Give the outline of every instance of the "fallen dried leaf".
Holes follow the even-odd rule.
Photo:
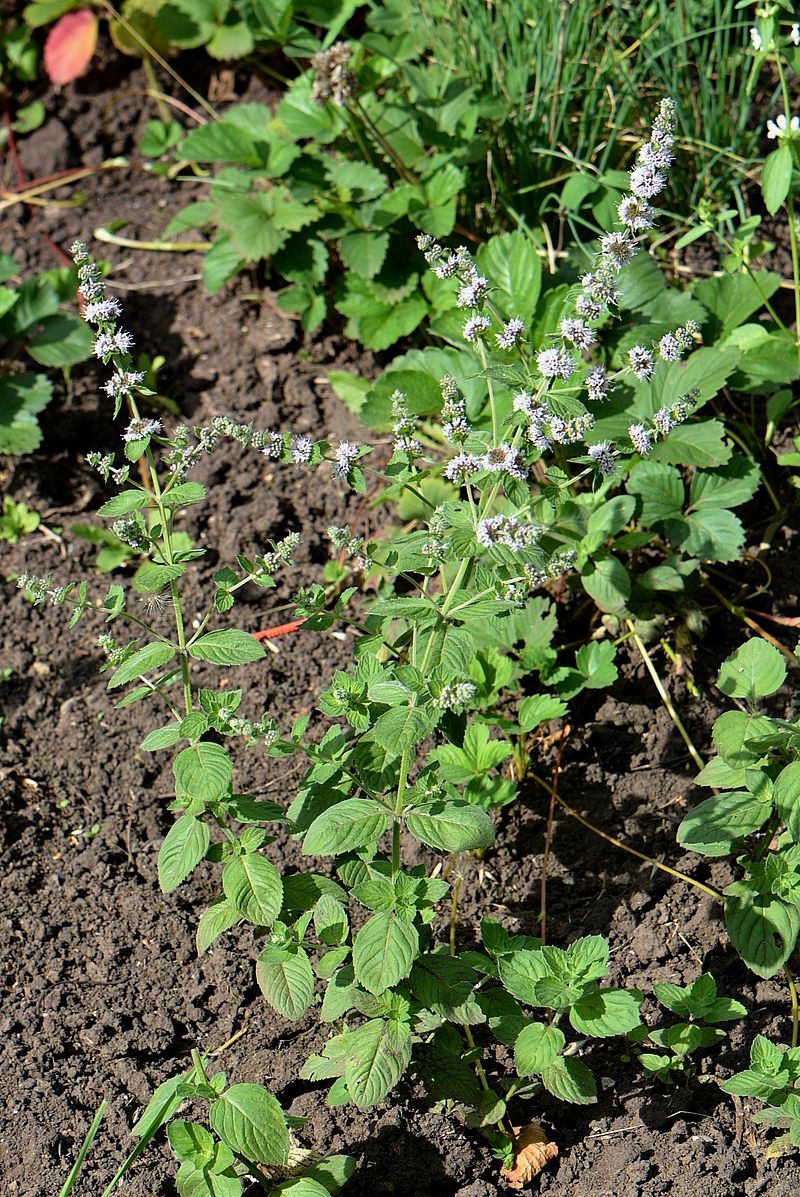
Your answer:
[[[515,1137],[515,1159],[513,1168],[501,1168],[501,1175],[512,1189],[523,1189],[542,1170],[549,1161],[557,1157],[558,1153],[557,1144],[549,1140],[546,1134],[538,1124],[531,1123],[522,1128],[512,1126],[512,1131]]]
[[[85,72],[94,53],[98,34],[98,19],[88,8],[66,13],[55,23],[46,40],[44,51],[44,63],[46,72],[53,83],[61,85],[71,82]]]

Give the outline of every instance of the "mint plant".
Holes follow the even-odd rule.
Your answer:
[[[747,966],[761,977],[768,977],[787,965],[800,932],[800,827],[798,820],[800,789],[799,735],[796,723],[761,713],[758,700],[777,692],[786,678],[786,666],[780,651],[759,638],[751,639],[729,657],[719,670],[718,685],[722,692],[737,701],[738,709],[724,712],[714,723],[713,742],[717,753],[697,777],[697,784],[719,791],[692,809],[678,828],[678,840],[683,847],[709,857],[731,856],[743,874],[725,889],[725,922],[732,942]]]
[[[711,974],[704,973],[688,986],[682,987],[670,982],[653,984],[653,995],[666,1010],[680,1017],[685,1021],[652,1030],[646,1026],[637,1027],[629,1035],[629,1041],[638,1044],[652,1044],[662,1049],[660,1053],[642,1051],[637,1058],[647,1072],[666,1082],[682,1079],[689,1080],[696,1070],[690,1056],[714,1045],[725,1037],[725,1032],[718,1024],[740,1019],[746,1015],[746,1008],[737,1000],[718,996],[716,981]]]
[[[766,1154],[775,1156],[800,1148],[800,1050],[795,1043],[791,1048],[778,1047],[766,1037],[758,1035],[751,1044],[749,1067],[735,1074],[721,1084],[722,1090],[731,1095],[755,1098],[765,1103],[766,1108],[759,1111],[752,1117],[754,1121],[763,1125],[780,1128],[785,1132],[770,1144]]]
[[[517,779],[525,773],[529,731],[564,712],[566,697],[614,679],[613,646],[593,643],[576,651],[573,666],[554,659],[545,590],[576,565],[581,534],[565,532],[568,504],[592,509],[595,552],[632,512],[617,502],[610,526],[603,508],[620,470],[664,444],[688,416],[695,395],[682,392],[629,423],[619,438],[597,438],[595,413],[619,389],[664,378],[694,345],[696,325],[683,319],[655,341],[636,341],[612,370],[591,358],[620,296],[620,280],[657,215],[651,201],[664,189],[674,151],[672,102],[665,99],[630,174],[630,192],[620,204],[619,228],[604,235],[578,287],[567,287],[542,311],[513,309],[515,278],[533,262],[514,240],[492,248],[493,279],[464,247],[448,250],[426,232],[419,246],[477,367],[444,353],[435,393],[396,389],[382,401],[392,424],[392,454],[383,466],[376,450],[347,441],[338,445],[216,417],[208,427],[168,431],[138,406],[151,392],[130,357],[134,343],[83,244],[74,247],[86,317],[96,326],[94,353],[113,370],[105,389],[117,416],[125,409],[122,455],[90,453],[89,462],[118,490],[98,511],[116,539],[141,558],[130,590],[115,582],[101,599],[91,598],[87,584],[22,575],[18,583],[34,601],[69,606],[73,625],[90,611],[112,625],[98,640],[118,707],[146,701],[159,711],[143,750],[173,753],[174,821],[158,853],[159,886],[172,893],[204,862],[219,871],[219,893],[196,925],[200,953],[238,923],[252,928],[257,982],[267,1002],[285,1018],[298,1019],[315,1004],[332,1034],[303,1070],[312,1080],[331,1080],[328,1101],[368,1107],[384,1099],[410,1072],[482,1130],[505,1163],[514,1152],[506,1108],[513,1097],[543,1089],[577,1104],[593,1101],[596,1085],[581,1053],[583,1040],[630,1033],[639,1023],[639,994],[601,984],[608,971],[608,946],[601,936],[587,936],[562,949],[483,920],[483,950],[462,950],[458,942],[458,884],[451,883],[456,863],[488,849],[495,835],[491,809],[514,798],[513,780],[497,772],[511,762]],[[340,559],[327,574],[334,586],[310,583],[295,595],[295,626],[322,631],[341,618],[358,630],[352,666],[337,672],[318,698],[325,734],[309,736],[309,715],[283,730],[267,711],[252,719],[239,714],[245,687],[215,689],[197,682],[195,666],[247,666],[266,657],[260,641],[236,626],[235,601],[243,586],[271,587],[300,542],[294,531],[261,554],[250,548],[216,570],[205,610],[190,627],[182,598],[188,573],[207,550],[179,540],[178,520],[206,494],[190,474],[225,436],[289,469],[330,469],[339,483],[361,493],[377,477],[387,499],[418,503],[414,524],[381,540],[367,541],[352,528],[331,527],[327,534]],[[233,771],[237,740],[277,758],[302,752],[308,768],[289,806],[236,790]],[[229,1157],[200,1133],[186,1158],[188,1192],[198,1173],[227,1171]],[[282,873],[269,853],[275,830],[294,836],[316,869]],[[228,1149],[225,1095],[212,1097],[195,1076],[193,1095],[212,1099],[210,1126]],[[346,561],[355,581],[375,579],[378,593],[352,614]],[[510,693],[535,672],[554,693],[529,694],[509,713]],[[489,1051],[493,1038],[514,1050],[515,1072],[503,1073]],[[450,927],[442,938],[436,916],[445,909]]]

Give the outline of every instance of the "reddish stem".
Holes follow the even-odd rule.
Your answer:
[[[298,618],[283,624],[257,632],[252,634],[256,640],[263,640],[270,639],[293,632],[299,629],[306,620],[303,618]]]

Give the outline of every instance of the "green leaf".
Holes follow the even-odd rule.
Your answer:
[[[586,591],[594,601],[601,611],[613,614],[625,613],[631,595],[632,585],[630,574],[620,560],[611,554],[603,557],[599,556],[593,560],[581,574],[581,583]]]
[[[241,921],[241,915],[223,895],[217,899],[203,912],[198,923],[196,934],[196,944],[198,955],[202,955],[220,935]]]
[[[466,1003],[470,999],[480,974],[463,960],[440,952],[430,952],[419,957],[414,964],[411,976],[411,988],[422,1005],[445,1018],[451,1019],[453,1009]]]
[[[134,575],[133,587],[136,592],[142,594],[157,594],[172,582],[182,576],[185,571],[185,566],[179,563],[157,563],[148,561],[141,564]]]
[[[353,963],[356,979],[368,992],[378,995],[391,988],[410,973],[419,948],[418,934],[414,925],[403,921],[393,912],[379,912],[371,916],[357,934],[353,944]]]
[[[42,434],[36,416],[52,399],[52,385],[45,375],[27,372],[7,377],[0,377],[0,453],[20,454],[33,452],[41,444]]]
[[[773,732],[774,726],[771,720],[765,716],[754,715],[739,711],[726,711],[715,720],[712,735],[714,746],[719,754],[728,765],[735,768],[749,766],[760,758],[762,753],[747,746],[747,742],[751,740],[755,741],[768,736]]]
[[[189,655],[196,659],[208,661],[215,664],[228,665],[243,664],[263,659],[266,654],[262,645],[249,634],[239,629],[226,629],[205,634],[188,646]]]
[[[337,855],[375,843],[391,824],[391,816],[379,803],[366,799],[348,799],[331,807],[316,818],[306,832],[302,849],[304,855]]]
[[[482,809],[471,803],[454,801],[437,801],[412,808],[405,816],[405,822],[409,832],[426,845],[443,852],[455,852],[487,848],[494,841],[495,829],[491,817]]]
[[[306,1174],[308,1178],[314,1179],[325,1187],[329,1193],[336,1193],[353,1175],[356,1168],[356,1160],[351,1156],[342,1154],[342,1155],[329,1156],[310,1168]]]
[[[523,1027],[514,1044],[514,1058],[517,1071],[520,1077],[538,1075],[554,1063],[565,1045],[565,1037],[558,1028],[540,1023],[534,1022]]]
[[[786,766],[775,780],[773,792],[773,800],[776,808],[795,843],[800,843],[800,760]]]
[[[373,278],[380,270],[385,260],[389,244],[389,234],[384,232],[377,233],[358,230],[341,236],[339,243],[339,252],[346,267],[369,279]]]
[[[372,738],[388,751],[392,752],[395,756],[399,756],[407,749],[420,742],[430,732],[430,720],[422,710],[414,706],[404,705],[391,708],[377,719],[372,729]]]
[[[683,847],[707,856],[720,856],[727,855],[735,841],[759,829],[765,823],[771,812],[771,804],[753,797],[749,792],[722,792],[698,804],[682,821],[677,832],[677,840]]]
[[[401,1036],[389,1023],[379,1019],[369,1021],[347,1036],[348,1051],[344,1075],[351,1098],[356,1105],[362,1108],[368,1107],[383,1099],[400,1078],[408,1065],[411,1053],[411,1046],[407,1035]]]
[[[190,130],[177,147],[176,153],[183,159],[195,162],[211,163],[215,162],[232,163],[253,166],[263,165],[264,153],[259,150],[255,136],[244,128],[229,120],[222,119],[213,121]]]
[[[787,198],[791,187],[793,166],[792,151],[788,142],[784,142],[764,159],[761,178],[761,189],[765,205],[770,215],[775,215]]]
[[[684,487],[679,472],[669,465],[653,461],[641,461],[631,471],[627,485],[630,492],[641,497],[641,521],[645,527],[679,517],[682,512],[684,500]]]
[[[144,646],[124,661],[114,673],[108,683],[108,689],[117,688],[138,677],[158,669],[165,665],[174,658],[176,651],[171,645],[158,641]]]
[[[587,1066],[581,1061],[572,1057],[561,1057],[541,1072],[541,1079],[546,1089],[560,1099],[575,1104],[592,1104],[596,1098],[596,1088],[593,1076]]]
[[[115,495],[100,507],[97,512],[98,517],[113,518],[146,508],[152,502],[152,496],[145,492],[137,490],[128,490]]]
[[[463,748],[447,744],[435,750],[431,755],[439,762],[446,780],[461,783],[468,782],[474,778],[482,778],[488,770],[497,766],[512,753],[511,745],[504,741],[490,739],[490,728],[484,723],[470,723],[464,735]]]
[[[260,955],[256,967],[256,978],[263,995],[272,1008],[285,1017],[294,1020],[299,1019],[310,1005],[314,995],[314,974],[307,955],[301,947],[283,948],[269,945]]]
[[[93,330],[84,321],[68,314],[56,314],[44,318],[39,325],[39,329],[27,344],[27,353],[39,364],[51,367],[67,367],[86,360],[92,353],[94,338]]]
[[[284,1115],[276,1098],[261,1086],[253,1084],[237,1084],[232,1086],[216,1101],[211,1103],[208,1114],[210,1125],[222,1141],[236,1154],[240,1154],[247,1160],[279,1167],[286,1163],[289,1150],[289,1134]]]
[[[175,1155],[180,1160],[193,1162],[197,1168],[202,1168],[213,1156],[215,1140],[209,1131],[200,1124],[178,1120],[174,1120],[167,1128],[168,1139]]]
[[[218,26],[213,35],[206,45],[206,51],[213,58],[225,61],[244,57],[254,49],[254,38],[247,24],[243,20],[235,23]]]
[[[725,508],[705,507],[689,514],[686,518],[687,535],[674,536],[670,530],[671,538],[687,552],[698,558],[725,563],[735,560],[739,555],[744,539],[744,529],[738,517]]]
[[[196,866],[204,857],[210,842],[210,834],[207,824],[191,815],[184,814],[171,827],[161,846],[158,857],[158,870],[159,884],[162,892],[168,893],[174,890],[186,879]]]
[[[741,895],[727,897],[725,903],[725,922],[733,944],[747,966],[758,975],[765,978],[771,977],[782,967],[794,948],[800,928],[800,910],[776,898],[755,893],[746,893]]]
[[[206,291],[210,294],[215,294],[244,264],[244,260],[241,254],[233,247],[227,234],[216,238],[210,250],[204,255],[202,269],[203,281]]]
[[[155,751],[175,745],[181,738],[180,723],[173,722],[148,734],[140,745],[141,749],[147,751]]]
[[[492,300],[506,318],[519,317],[529,325],[536,309],[541,288],[542,268],[540,259],[530,238],[524,232],[514,232],[490,238],[488,242],[480,247],[476,255],[476,262],[479,272],[486,275],[492,285]]]
[[[726,659],[719,671],[716,685],[729,697],[753,699],[771,694],[778,690],[786,678],[786,667],[782,654],[774,647],[758,636],[749,640]]]
[[[679,425],[671,431],[668,437],[654,445],[651,457],[652,461],[683,465],[692,465],[702,467],[716,467],[725,465],[731,458],[732,452],[729,442],[725,438],[726,429],[722,421],[713,419],[694,421]]]
[[[595,1037],[606,1037],[625,1034],[632,1030],[640,1024],[639,1002],[633,993],[624,990],[598,989],[585,994],[570,1010],[570,1020],[577,1033]]]
[[[232,774],[232,763],[228,754],[221,745],[204,741],[189,746],[180,752],[173,763],[173,769],[178,793],[210,802],[220,798],[229,790]]]
[[[242,917],[258,926],[270,926],[276,919],[281,909],[283,892],[281,878],[274,866],[260,854],[254,852],[244,855],[229,862],[223,870],[223,889],[226,896]]]
[[[524,699],[520,706],[518,714],[518,722],[522,730],[526,732],[533,730],[541,724],[560,717],[567,712],[567,704],[562,700],[547,694],[543,695],[533,695]]]
[[[165,508],[170,509],[187,506],[194,503],[202,501],[206,496],[206,489],[201,484],[193,482],[186,482],[171,487],[163,496],[162,501]]]
[[[320,214],[315,208],[295,200],[287,188],[281,186],[248,194],[231,193],[222,195],[217,204],[217,219],[229,232],[231,243],[245,261],[255,261],[272,256],[286,241],[290,232],[298,230],[318,219]]]

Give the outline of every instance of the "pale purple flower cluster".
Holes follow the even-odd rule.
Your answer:
[[[296,464],[304,464],[310,461],[313,449],[313,442],[310,436],[304,435],[299,436],[293,436],[291,444],[291,453],[292,461]]]
[[[605,401],[608,397],[611,387],[611,383],[603,366],[592,366],[587,373],[585,381],[587,396],[590,401],[597,402]]]
[[[647,456],[650,452],[652,445],[651,437],[644,425],[640,424],[633,424],[629,426],[628,435],[635,451],[642,456]]]
[[[450,459],[444,471],[445,477],[452,482],[463,482],[483,468],[481,459],[471,453],[463,452]]]
[[[432,705],[436,708],[442,710],[460,711],[474,699],[477,693],[477,688],[472,682],[461,682],[453,684],[445,684],[438,695],[433,700]]]
[[[449,376],[444,376],[440,381],[440,385],[443,401],[441,416],[442,420],[442,432],[446,440],[451,443],[463,443],[471,433],[471,429],[466,417],[466,408],[463,398],[460,394],[454,380]]]
[[[470,343],[474,343],[481,339],[482,335],[491,327],[491,321],[487,316],[480,314],[474,314],[467,319],[463,327],[462,334],[465,340]]]
[[[79,290],[84,302],[83,316],[86,321],[99,326],[93,346],[95,355],[106,363],[114,357],[128,354],[134,344],[133,336],[126,330],[116,328],[116,322],[122,311],[119,301],[114,298],[107,298],[104,293],[104,285],[98,268],[89,255],[84,244],[77,240],[71,247],[72,257],[78,269]],[[133,374],[129,372],[125,375],[127,382],[112,382],[113,389],[105,388],[108,394],[116,399],[118,405],[141,381],[132,382]]]
[[[160,434],[162,430],[162,425],[159,419],[133,418],[129,423],[123,434],[123,440],[127,443],[132,443],[154,435]]]
[[[414,456],[422,452],[422,446],[415,435],[416,429],[416,424],[408,409],[405,394],[396,389],[391,396],[392,414],[395,421],[393,426],[394,444],[394,449]]]
[[[515,551],[528,546],[535,545],[541,535],[541,528],[528,524],[523,524],[515,516],[499,514],[479,520],[476,531],[478,543],[487,548],[499,546],[507,547]]]
[[[493,473],[504,473],[516,479],[523,480],[527,477],[527,466],[523,455],[511,445],[502,443],[489,449],[480,459],[480,468]]]
[[[541,349],[537,355],[536,361],[539,372],[544,378],[554,378],[567,379],[575,372],[575,359],[563,349],[564,348],[555,348]]]
[[[609,441],[603,441],[592,445],[588,446],[588,455],[602,475],[611,476],[616,473],[616,456],[613,447]]]
[[[583,350],[588,350],[596,340],[596,335],[589,327],[580,320],[572,319],[562,319],[560,326],[560,331],[565,340],[578,349]]]
[[[525,333],[525,324],[520,318],[512,318],[504,323],[500,332],[496,334],[495,339],[498,347],[507,350],[511,350],[517,346]]]
[[[342,441],[336,450],[333,466],[333,473],[336,478],[343,480],[348,480],[350,472],[359,456],[361,447],[354,443]]]
[[[655,364],[654,357],[651,351],[644,346],[640,345],[635,345],[628,352],[627,357],[631,370],[635,377],[641,380],[647,380],[652,376]]]
[[[134,345],[133,337],[127,330],[121,329],[113,329],[115,330],[98,332],[95,339],[93,348],[96,358],[106,361],[114,355],[127,354]]]

